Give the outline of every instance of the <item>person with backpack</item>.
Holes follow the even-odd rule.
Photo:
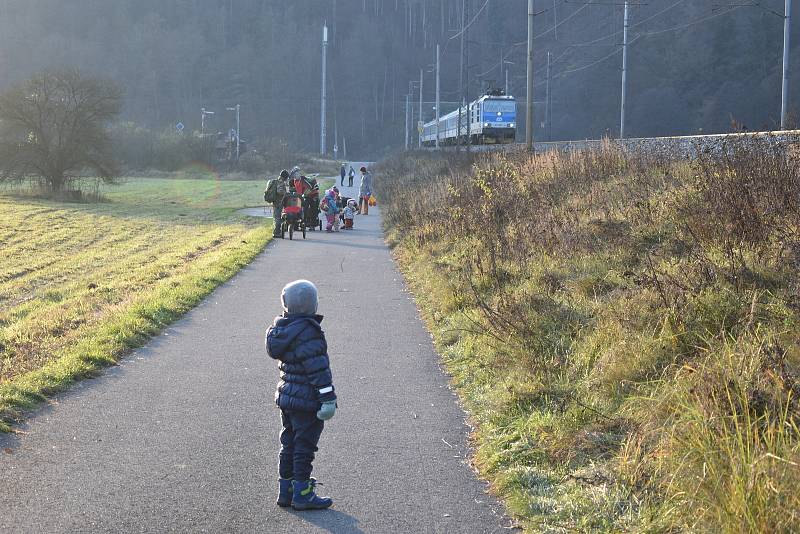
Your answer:
[[[353,187],[353,182],[355,175],[355,171],[354,169],[351,165],[348,174],[349,184],[348,182],[348,187]]]
[[[271,203],[273,208],[273,218],[274,222],[273,237],[281,237],[281,220],[283,199],[287,192],[288,188],[289,171],[283,169],[278,178],[274,178],[268,181],[264,193],[264,198],[265,202]]]

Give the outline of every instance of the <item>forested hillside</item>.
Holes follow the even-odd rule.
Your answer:
[[[403,144],[405,94],[424,68],[424,114],[431,119],[435,84],[431,70],[436,42],[443,46],[442,99],[448,109],[459,100],[460,30],[463,18],[469,25],[466,47],[467,94],[472,99],[489,84],[506,81],[499,67],[503,57],[509,72],[510,92],[524,100],[526,0],[140,0],[133,2],[98,0],[5,0],[0,5],[0,87],[4,88],[46,66],[73,66],[111,77],[126,89],[125,119],[154,129],[171,128],[179,121],[199,130],[201,106],[217,112],[208,122],[211,129],[225,130],[233,125],[233,117],[224,107],[242,104],[242,135],[248,139],[283,138],[296,148],[312,150],[318,146],[322,22],[330,24],[328,131],[332,148],[335,134],[346,139],[351,152],[363,152]],[[657,135],[727,131],[740,125],[751,130],[775,127],[779,115],[783,19],[783,1],[715,2],[708,0],[663,0],[632,4],[630,18],[628,135]],[[594,137],[618,132],[623,2],[591,2],[572,0],[536,0],[536,64],[537,136],[558,139]],[[551,52],[551,125],[545,123],[547,53]],[[794,35],[793,72],[798,72],[800,35]]]

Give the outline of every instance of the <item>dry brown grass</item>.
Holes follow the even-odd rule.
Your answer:
[[[478,424],[478,463],[532,529],[561,528],[595,531],[638,529],[661,531],[787,532],[800,528],[800,500],[792,489],[800,478],[800,386],[800,345],[797,333],[800,298],[800,170],[790,144],[767,137],[756,141],[727,140],[719,151],[699,153],[694,160],[676,160],[662,153],[630,153],[607,143],[597,149],[535,155],[516,153],[444,158],[427,155],[395,158],[384,163],[379,193],[388,215],[390,233],[399,244],[398,255],[428,315],[453,378]],[[444,291],[449,297],[424,298]]]

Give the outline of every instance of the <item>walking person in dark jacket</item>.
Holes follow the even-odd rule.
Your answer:
[[[273,186],[275,190],[270,192],[272,196],[273,216],[274,225],[273,230],[273,237],[281,237],[282,216],[283,202],[284,197],[287,193],[289,173],[287,170],[282,170],[279,176],[275,181]],[[267,195],[265,191],[265,200]]]
[[[340,169],[341,185],[343,188],[344,184],[344,180],[346,175],[346,164],[342,163]]]
[[[363,166],[360,168],[361,180],[359,190],[359,203],[360,213],[364,215],[368,215],[369,203],[372,193],[372,175],[368,172],[367,167]]]
[[[317,290],[313,283],[305,280],[297,280],[284,287],[281,296],[284,314],[276,318],[266,333],[266,348],[269,355],[280,362],[280,379],[275,396],[276,403],[280,409],[283,427],[280,435],[279,476],[279,493],[277,504],[282,507],[291,506],[297,510],[323,509],[332,506],[331,498],[317,496],[315,492],[316,480],[311,477],[312,464],[325,421],[333,417],[336,409],[336,396],[332,380],[325,337],[320,325],[323,316],[316,315],[318,304]]]

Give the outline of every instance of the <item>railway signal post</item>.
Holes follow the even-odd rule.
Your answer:
[[[236,123],[235,134],[236,138],[235,149],[235,158],[237,162],[239,161],[240,151],[240,103],[235,106],[226,108],[227,111],[231,111],[236,113]]]
[[[215,112],[206,110],[206,108],[201,108],[201,137],[205,135],[205,121],[207,116],[212,116],[216,113]]]

